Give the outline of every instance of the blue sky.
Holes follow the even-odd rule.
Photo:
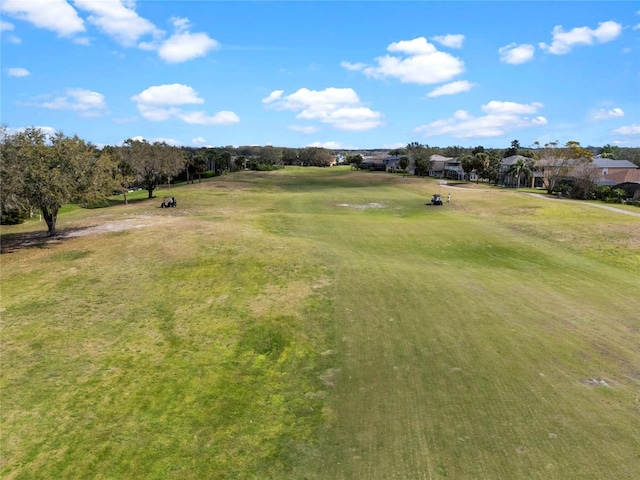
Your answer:
[[[114,145],[136,137],[188,146],[269,145],[293,147],[320,146],[331,148],[395,148],[414,141],[442,147],[452,145],[506,148],[516,138],[524,147],[539,142],[577,140],[584,146],[611,144],[640,147],[640,4],[636,2],[510,2],[506,1],[444,2],[303,2],[76,0],[1,0],[1,122],[12,129],[34,126],[75,134],[98,145]]]

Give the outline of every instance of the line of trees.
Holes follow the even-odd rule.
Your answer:
[[[299,149],[267,146],[201,148],[177,147],[161,142],[128,139],[120,146],[108,146],[100,149],[76,136],[66,136],[61,131],[49,136],[37,128],[28,128],[12,134],[3,126],[0,131],[0,215],[3,223],[14,223],[40,209],[47,224],[49,235],[55,235],[58,210],[66,203],[90,205],[114,193],[122,193],[127,204],[126,194],[133,185],[147,190],[149,199],[160,184],[183,175],[192,183],[197,175],[199,181],[207,171],[215,175],[228,171],[247,168],[257,170],[279,168],[285,165],[316,166],[330,166],[334,152],[325,148],[309,147]],[[593,169],[586,168],[594,153],[613,159],[627,159],[640,166],[640,148],[625,148],[607,145],[599,149],[584,147],[574,140],[561,145],[553,141],[542,146],[536,142],[531,148],[522,148],[517,139],[506,149],[465,148],[460,146],[440,148],[414,142],[388,153],[398,158],[400,167],[405,173],[412,160],[415,167],[415,175],[429,175],[431,154],[460,158],[462,168],[468,174],[475,170],[478,178],[498,183],[501,159],[515,154],[545,163],[544,188],[552,194],[569,171],[577,178],[575,187],[587,191],[594,183],[590,177]],[[520,187],[521,179],[529,177],[531,165],[521,159],[512,166],[509,172]],[[359,168],[363,161],[362,153],[344,152],[347,163]]]
[[[121,147],[107,147],[100,149],[76,136],[66,136],[61,131],[49,136],[37,128],[28,128],[16,133],[10,133],[4,126],[1,131],[0,168],[0,209],[3,223],[15,223],[39,210],[47,224],[49,236],[55,236],[58,213],[63,204],[73,203],[88,206],[96,203],[115,193],[126,193],[133,184],[148,190],[150,199],[159,183],[181,172],[185,165],[185,155],[181,149],[161,142],[150,143],[143,140],[126,140]]]

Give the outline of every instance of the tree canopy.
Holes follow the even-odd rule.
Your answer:
[[[580,163],[591,163],[593,159],[593,153],[589,150],[582,147],[578,141],[568,141],[564,146],[560,146],[558,142],[554,141],[545,144],[537,153],[536,159],[541,161],[539,167],[544,170],[543,181],[544,187],[549,194],[553,193],[560,180],[567,176],[571,170],[578,167]],[[540,147],[539,143],[535,141],[534,145]]]
[[[47,224],[49,236],[55,236],[58,210],[66,203],[81,203],[88,204],[104,198],[112,193],[115,185],[113,173],[117,166],[115,159],[107,152],[101,152],[94,146],[75,136],[69,137],[60,132],[50,136],[37,128],[28,128],[23,131],[13,134],[2,133],[2,158],[3,188],[8,190],[2,194],[3,208],[40,209]],[[11,173],[5,177],[4,172]]]
[[[145,140],[136,140],[128,139],[123,144],[120,150],[121,158],[130,165],[136,177],[136,181],[145,189],[148,191],[148,198],[153,198],[153,192],[163,180],[174,176],[181,172],[187,162],[184,154],[179,148],[170,146],[164,142],[158,142],[150,143]]]

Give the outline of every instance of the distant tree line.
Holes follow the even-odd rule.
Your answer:
[[[640,167],[640,148],[630,148],[607,145],[603,147],[581,147],[578,142],[568,142],[561,147],[556,141],[523,149],[517,139],[506,149],[453,146],[441,148],[412,142],[401,148],[390,150],[332,150],[316,147],[294,148],[268,146],[178,147],[159,142],[127,138],[120,146],[106,146],[101,149],[77,136],[66,136],[61,131],[49,136],[37,128],[29,128],[13,133],[3,126],[0,130],[0,220],[4,223],[17,223],[39,210],[47,224],[49,235],[55,235],[58,210],[65,204],[74,203],[86,206],[94,205],[114,193],[123,194],[125,204],[129,190],[136,187],[146,189],[150,198],[162,182],[184,181],[192,183],[198,178],[218,175],[237,170],[272,170],[289,165],[327,167],[340,155],[346,164],[359,169],[363,166],[365,154],[375,152],[395,156],[404,175],[411,161],[415,167],[415,175],[428,176],[432,154],[458,158],[464,171],[468,174],[475,170],[478,179],[495,183],[499,181],[501,159],[515,155],[536,159],[554,158],[563,160],[557,165],[558,171],[545,177],[547,191],[554,192],[573,159],[582,158],[590,159],[595,153],[607,158],[629,160]],[[520,185],[520,179],[531,173],[526,161],[515,162],[510,173]],[[589,185],[588,170],[585,170],[585,185]]]

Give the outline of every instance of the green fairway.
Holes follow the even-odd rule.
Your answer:
[[[58,219],[64,238],[46,242],[44,221],[2,228],[1,285],[1,478],[6,479],[409,479],[640,479],[640,218],[586,205],[472,184],[441,186],[437,180],[328,168],[288,168],[272,172],[240,172],[189,185],[160,189],[151,201],[138,191],[131,204],[91,210],[68,208]],[[451,194],[451,204],[426,205],[432,193]],[[179,208],[159,209],[162,195],[175,195]]]

